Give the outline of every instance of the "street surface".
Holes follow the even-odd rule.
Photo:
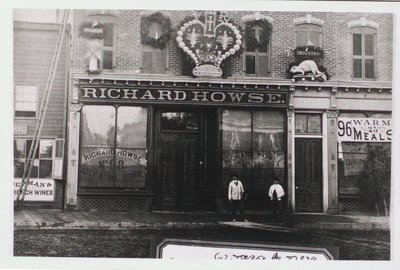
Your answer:
[[[309,246],[325,247],[330,246],[339,247],[339,260],[390,260],[390,231],[338,231],[302,230],[272,226],[268,228],[257,228],[257,223],[246,225],[240,222],[234,223],[228,221],[226,225],[213,228],[185,229],[124,229],[110,230],[46,229],[17,229],[14,234],[14,256],[70,257],[98,257],[121,258],[152,258],[153,254],[152,249],[156,243],[152,243],[153,239],[174,238],[240,242],[268,244]]]

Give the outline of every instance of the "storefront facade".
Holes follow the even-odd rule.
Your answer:
[[[392,16],[388,14],[327,13],[275,12],[196,12],[193,20],[191,11],[176,11],[160,12],[131,10],[117,11],[93,11],[75,10],[72,39],[72,75],[68,111],[68,138],[66,199],[64,207],[83,209],[201,211],[227,209],[227,186],[233,174],[240,177],[249,196],[246,202],[246,209],[263,210],[269,207],[266,197],[267,189],[275,177],[279,178],[287,193],[287,209],[297,212],[332,212],[345,211],[351,205],[360,205],[357,187],[350,175],[359,175],[361,167],[344,166],[346,153],[351,143],[340,137],[343,119],[371,119],[365,126],[386,125],[381,133],[361,139],[358,130],[356,139],[365,144],[376,142],[391,145],[391,64]],[[314,61],[324,65],[328,80],[291,80],[286,72],[292,60],[287,47],[296,46],[295,55],[316,57]],[[213,42],[199,42],[201,35],[207,36],[207,30],[225,27],[216,43],[214,68],[200,63],[206,58],[201,51]],[[303,46],[309,41],[326,51],[316,50],[311,54]],[[205,26],[205,33],[199,33],[196,23]],[[93,33],[103,33],[94,38]],[[213,53],[208,49],[207,58]]]
[[[32,142],[42,100],[42,96],[47,83],[50,64],[53,56],[60,24],[54,19],[54,23],[35,23],[17,20],[21,17],[16,16],[13,27],[14,33],[14,131],[14,153],[13,157],[14,165],[14,200],[19,194],[25,164]],[[69,46],[69,30],[68,28],[61,48],[60,57],[55,75],[54,82],[46,117],[43,126],[37,153],[31,174],[30,183],[25,194],[24,203],[27,207],[54,208],[63,208],[65,187],[64,154],[66,127],[68,80],[68,73],[70,61]]]

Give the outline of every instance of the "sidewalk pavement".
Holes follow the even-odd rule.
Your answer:
[[[271,213],[257,212],[246,213],[246,218],[249,222],[232,222],[231,217],[229,213],[199,212],[182,213],[178,212],[112,212],[88,211],[67,211],[51,209],[20,209],[14,211],[14,229],[139,229],[177,229],[181,228],[192,229],[209,228],[221,226],[237,226],[260,229],[275,228],[291,228],[311,230],[319,229],[322,230],[384,230],[386,231],[390,229],[390,218],[362,215],[354,215],[302,214],[287,215],[285,223],[276,223]]]

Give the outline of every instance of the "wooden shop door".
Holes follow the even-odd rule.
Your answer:
[[[160,196],[159,208],[162,210],[185,211],[197,210],[199,207],[198,203],[199,189],[200,188],[199,177],[200,164],[199,140],[200,134],[199,129],[199,125],[191,123],[192,127],[182,127],[177,130],[162,130],[159,134],[157,152],[158,150],[158,176]],[[199,116],[195,116],[195,121],[200,120]],[[176,128],[172,124],[167,128]]]
[[[295,143],[295,204],[296,212],[322,212],[322,139],[316,138],[296,138]]]

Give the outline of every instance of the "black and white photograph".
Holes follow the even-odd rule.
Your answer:
[[[9,268],[132,269],[138,263],[145,263],[140,269],[153,269],[167,265],[174,269],[225,267],[251,267],[255,269],[326,265],[325,261],[370,263],[376,267],[393,267],[398,249],[396,223],[399,200],[398,170],[394,161],[398,148],[398,83],[399,3],[388,2],[274,1],[184,2],[139,1],[123,6],[92,2],[35,5],[35,0],[9,6],[6,27],[9,81],[2,91],[9,93],[3,100],[7,116],[3,175],[6,225],[5,257]]]

